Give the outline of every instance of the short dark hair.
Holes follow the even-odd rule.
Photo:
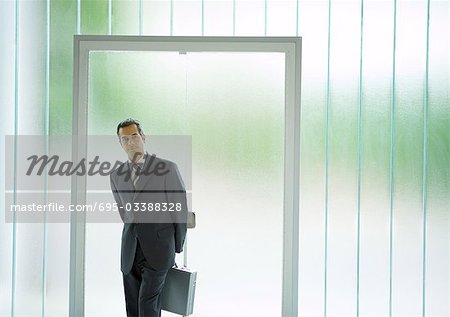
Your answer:
[[[128,118],[124,120],[117,125],[117,132],[116,132],[118,136],[120,136],[119,133],[120,128],[128,126],[135,124],[137,126],[139,134],[142,135],[144,134],[140,123],[139,121],[131,118]]]

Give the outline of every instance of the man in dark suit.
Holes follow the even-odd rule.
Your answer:
[[[175,253],[182,252],[187,228],[186,224],[187,206],[185,188],[176,164],[170,161],[161,159],[144,151],[146,137],[139,122],[133,119],[126,119],[118,124],[117,129],[120,144],[128,156],[128,160],[111,173],[110,178],[111,188],[121,217],[124,223],[122,235],[121,258],[127,317],[161,317],[161,301],[160,296],[168,270],[175,264]]]

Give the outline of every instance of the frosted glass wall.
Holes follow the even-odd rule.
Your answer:
[[[2,24],[0,42],[2,146],[5,134],[70,134],[72,130],[72,34],[214,35],[239,36],[303,36],[301,156],[299,303],[299,316],[449,316],[449,216],[450,154],[448,85],[448,1],[336,1],[237,1],[50,1],[0,1],[0,13]],[[1,222],[0,233],[0,316],[33,316],[65,316],[68,311],[68,226],[9,224]],[[167,122],[152,122],[150,117],[147,126],[157,128],[160,133],[172,133]],[[234,135],[230,147],[238,147],[254,137],[243,130],[244,138]],[[205,129],[218,122],[204,108],[205,119],[198,118]],[[192,132],[197,123],[176,125],[176,133]],[[260,120],[251,128],[264,132],[272,121]],[[205,155],[218,152],[216,147],[202,149]],[[135,101],[131,92],[122,96],[124,101]],[[105,122],[115,121],[111,113],[105,113]],[[0,199],[1,218],[4,211],[3,194]],[[192,102],[198,97],[194,94],[185,99]],[[110,127],[102,127],[102,133],[110,133]],[[34,298],[29,304],[24,305],[25,298]],[[91,113],[97,119],[103,118],[100,113]],[[253,166],[255,174],[264,169]],[[172,102],[181,107],[183,100]],[[228,182],[234,178],[222,176]],[[0,170],[6,168],[2,160]],[[225,111],[220,117],[227,118]]]
[[[449,314],[449,272],[441,264],[449,262],[449,147],[448,56],[448,32],[448,2],[431,1],[428,21],[426,1],[357,1],[299,2],[299,33],[303,39],[301,170],[299,313],[306,316],[444,316]],[[427,48],[427,21],[430,25]]]
[[[48,80],[49,70],[49,44],[47,16],[47,3],[42,1],[28,1],[24,2],[0,1],[1,41],[0,65],[1,75],[0,94],[1,98],[0,117],[1,121],[0,190],[0,316],[18,316],[22,317],[43,316],[64,316],[68,313],[69,233],[69,224],[39,223],[5,223],[5,189],[11,192],[12,188],[5,188],[5,169],[12,170],[17,166],[14,156],[5,157],[5,135],[48,135],[51,123],[48,119],[50,99],[49,95],[50,85]],[[33,189],[42,192],[35,195],[40,199],[35,203],[43,203],[50,195],[43,187]],[[16,182],[14,187],[20,191],[22,183]],[[16,204],[24,203],[17,197]],[[20,150],[18,139],[15,146]]]

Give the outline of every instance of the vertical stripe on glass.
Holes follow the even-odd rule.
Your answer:
[[[108,35],[112,35],[112,0],[108,0]]]
[[[19,57],[19,47],[18,49],[19,41],[19,0],[15,0],[15,48],[14,52],[15,56],[14,61],[14,129],[14,151],[13,174],[13,204],[15,205],[17,202],[17,198],[16,194],[17,188],[17,168],[16,164],[17,158],[17,148],[18,126],[18,79]],[[16,266],[16,214],[14,210],[13,212],[12,244],[12,271],[11,276],[12,280],[11,293],[11,317],[14,317],[15,300],[16,282],[15,284]]]
[[[360,44],[360,58],[359,87],[359,98],[358,121],[358,164],[357,187],[357,252],[357,259],[356,272],[357,276],[356,287],[356,316],[359,317],[359,311],[360,271],[360,238],[361,210],[361,163],[362,121],[362,95],[363,85],[362,81],[363,71],[363,37],[364,7],[364,0],[361,0],[361,11]]]
[[[267,0],[264,0],[264,36],[267,36]]]
[[[139,0],[139,17],[138,15],[139,23],[139,35],[142,35],[142,26],[143,22],[142,13],[143,15],[142,8],[142,0]]]
[[[78,35],[81,34],[81,0],[77,0],[77,21],[76,19],[77,23],[77,33]]]
[[[173,0],[170,0],[170,34],[172,37],[173,33]]]
[[[331,24],[331,0],[328,0],[328,33],[327,56],[327,73],[326,96],[326,146],[325,169],[325,230],[324,263],[324,317],[326,317],[327,313],[327,271],[328,249],[328,197],[329,181],[328,177],[329,171],[329,142],[330,100],[330,54]]]
[[[426,34],[426,58],[425,81],[425,89],[424,112],[424,123],[423,165],[423,251],[422,258],[423,262],[422,273],[422,316],[425,317],[426,307],[426,240],[427,208],[427,169],[428,131],[428,104],[429,100],[428,96],[429,92],[429,33],[430,11],[430,0],[427,0],[427,11]]]
[[[45,121],[44,125],[45,145],[45,154],[48,155],[49,132],[49,75],[50,71],[49,67],[50,61],[50,0],[46,0],[46,37],[45,60]],[[46,279],[47,273],[46,269],[47,257],[47,228],[46,213],[44,210],[43,229],[43,245],[42,268],[42,292],[42,310],[41,315],[44,317],[45,316],[46,292]],[[47,172],[44,175],[44,204],[48,204],[48,197],[47,193],[48,187],[48,183]]]
[[[201,35],[204,36],[204,0],[202,0],[201,5],[201,12],[202,10],[201,17]]]
[[[389,248],[389,317],[392,317],[392,273],[393,251],[393,198],[394,170],[393,172],[394,164],[394,139],[395,127],[394,123],[395,115],[395,97],[396,89],[395,91],[396,79],[396,51],[397,11],[397,2],[398,1],[394,0],[394,19],[393,42],[393,51],[392,74],[392,85],[391,108],[391,127],[390,150],[390,192],[389,196],[390,204],[390,220],[389,239],[390,243]]]
[[[233,36],[235,36],[236,30],[236,0],[233,0]]]

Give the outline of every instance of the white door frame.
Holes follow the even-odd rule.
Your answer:
[[[283,257],[282,299],[282,317],[298,317],[298,264],[299,242],[299,193],[300,127],[301,61],[301,37],[205,37],[151,36],[104,36],[74,35],[73,108],[73,143],[72,148],[73,162],[77,162],[87,155],[88,73],[90,51],[155,51],[210,52],[277,52],[285,54],[285,113],[284,178]],[[69,317],[84,317],[85,219],[84,213],[73,213],[71,217],[70,236],[70,274],[69,297]],[[71,182],[71,204],[86,204],[86,176],[77,176],[73,174]]]

